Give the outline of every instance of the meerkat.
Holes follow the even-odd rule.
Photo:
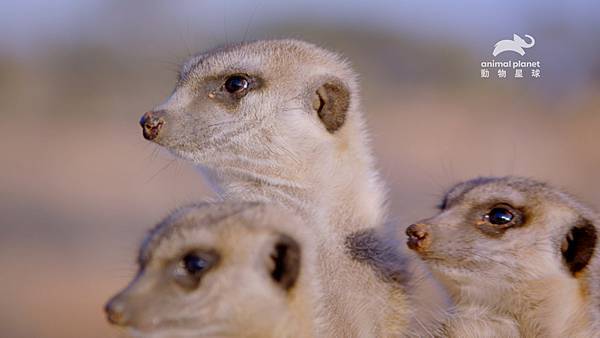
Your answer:
[[[144,137],[168,149],[176,155],[195,163],[223,199],[277,202],[295,210],[309,219],[319,221],[329,237],[342,237],[346,234],[378,224],[384,219],[384,187],[375,168],[359,100],[357,78],[349,64],[338,55],[302,41],[292,40],[269,40],[228,46],[197,55],[188,60],[181,68],[174,91],[166,101],[143,115],[140,121]]]
[[[109,301],[105,308],[108,319],[113,324],[130,328],[132,335],[147,337],[271,337],[325,337],[319,331],[318,317],[320,292],[314,269],[316,257],[313,248],[314,238],[298,218],[279,208],[258,203],[244,202],[240,203],[207,203],[189,206],[177,210],[150,231],[139,252],[139,272],[128,286]]]
[[[438,215],[413,224],[406,229],[407,243],[430,267],[433,273],[448,289],[456,304],[455,312],[446,323],[442,336],[459,337],[600,337],[600,252],[598,245],[598,215],[568,194],[543,183],[520,177],[481,178],[458,184],[445,195]]]
[[[228,46],[194,56],[182,66],[174,91],[164,103],[143,115],[140,121],[144,137],[168,149],[176,155],[197,165],[222,199],[269,202],[280,204],[299,213],[318,234],[319,274],[328,299],[326,318],[335,336],[356,337],[389,336],[406,328],[408,307],[405,287],[380,276],[396,275],[405,270],[404,264],[411,264],[414,271],[420,269],[415,261],[377,262],[381,257],[365,257],[364,253],[378,250],[364,250],[364,245],[381,242],[373,229],[386,221],[385,188],[375,167],[358,93],[357,76],[347,62],[338,55],[306,42],[294,40],[268,40]],[[425,279],[413,289],[425,288],[429,296],[436,290]],[[400,258],[395,255],[383,255],[388,259]],[[371,235],[375,240],[363,240]],[[376,271],[384,265],[386,271]]]

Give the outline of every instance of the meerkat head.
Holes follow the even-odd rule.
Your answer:
[[[261,162],[279,163],[283,158],[304,159],[322,146],[343,138],[345,127],[352,118],[349,113],[357,104],[355,75],[347,64],[336,55],[309,43],[293,40],[270,40],[228,46],[197,55],[188,60],[181,68],[178,81],[172,94],[165,102],[143,116],[140,122],[144,137],[166,147],[177,155],[197,163],[210,166],[221,165],[232,157],[246,160],[245,167],[251,167]]]
[[[409,226],[406,231],[409,248],[417,252],[444,281],[455,285],[473,282],[481,286],[492,283],[494,288],[512,287],[515,282],[539,279],[549,275],[577,278],[586,271],[593,256],[598,250],[598,227],[594,224],[596,216],[570,196],[539,182],[523,178],[505,177],[501,178],[481,178],[458,184],[445,195],[438,215]]]
[[[158,337],[219,337],[223,336],[274,337],[282,325],[289,327],[294,320],[290,304],[298,302],[299,276],[306,274],[304,261],[307,254],[298,242],[303,240],[295,217],[276,209],[255,203],[202,204],[181,209],[172,214],[150,232],[140,249],[138,273],[126,288],[111,299],[105,307],[110,323],[129,328],[136,335]]]

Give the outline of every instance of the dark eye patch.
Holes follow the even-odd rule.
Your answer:
[[[207,77],[203,79],[204,92],[208,92],[208,98],[213,101],[225,107],[228,111],[233,112],[237,110],[242,101],[241,99],[250,93],[262,87],[264,82],[260,77],[241,73],[230,73],[221,75]],[[205,96],[201,96],[201,100],[205,98]]]
[[[504,225],[510,223],[514,219],[514,215],[511,211],[504,207],[495,207],[487,214],[485,216],[488,221],[489,222],[494,225]]]
[[[174,271],[174,279],[177,284],[186,289],[195,289],[199,285],[202,278],[206,273],[216,265],[219,259],[219,255],[213,251],[190,251],[182,256],[176,263]]]
[[[183,268],[191,275],[196,275],[202,273],[205,269],[210,268],[211,262],[205,258],[199,255],[192,253],[185,255],[182,260]]]
[[[481,232],[492,237],[498,237],[511,228],[522,226],[525,222],[525,212],[505,203],[493,203],[486,206],[479,206],[478,208],[474,208],[471,212],[474,218],[472,221]]]
[[[226,91],[232,94],[239,94],[249,89],[250,85],[249,79],[244,75],[232,75],[227,78],[224,84],[224,87]]]

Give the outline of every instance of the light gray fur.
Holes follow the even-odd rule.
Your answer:
[[[299,213],[318,235],[318,272],[326,298],[323,319],[329,326],[329,337],[387,337],[406,333],[418,303],[410,306],[404,286],[384,278],[376,266],[357,260],[348,253],[346,237],[354,233],[380,226],[386,218],[385,189],[374,164],[359,97],[357,77],[347,62],[337,55],[311,44],[295,40],[271,40],[228,46],[195,56],[184,64],[175,91],[164,103],[156,107],[164,121],[163,128],[154,141],[197,165],[222,199],[278,203]],[[233,100],[224,93],[223,84],[228,74],[246,74],[254,79],[255,88],[238,100]],[[315,98],[333,87],[333,100],[350,100],[341,104],[331,104],[332,109],[347,109],[342,117],[321,116],[314,108],[320,102]],[[406,260],[398,260],[398,264],[404,264]]]

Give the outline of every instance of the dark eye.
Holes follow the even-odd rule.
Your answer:
[[[214,252],[208,251],[206,252],[191,252],[180,258],[175,267],[173,274],[174,279],[178,284],[186,289],[191,290],[199,286],[201,280],[207,271],[211,269],[215,265],[219,258],[219,256]]]
[[[229,77],[228,77],[224,85],[225,90],[230,93],[234,94],[238,94],[243,92],[247,90],[248,89],[250,84],[248,80],[245,76],[241,75],[233,75]]]
[[[489,213],[485,215],[486,220],[490,223],[494,225],[504,225],[511,222],[515,218],[512,212],[506,208],[502,207],[494,207]]]
[[[191,275],[196,275],[200,273],[209,267],[210,263],[206,260],[198,255],[193,254],[189,254],[183,257],[182,262],[184,269]]]

